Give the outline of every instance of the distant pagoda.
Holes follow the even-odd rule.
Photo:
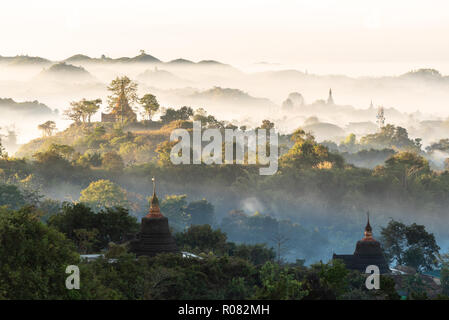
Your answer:
[[[332,89],[329,89],[329,93],[327,101],[327,105],[334,105],[334,102],[332,94]]]
[[[131,240],[130,245],[130,251],[135,253],[138,256],[144,255],[152,257],[160,253],[174,253],[178,251],[175,241],[171,234],[169,229],[168,218],[163,215],[160,210],[159,203],[156,193],[155,179],[153,177],[153,194],[150,203],[150,208],[149,212],[141,221],[141,231],[137,234],[135,239]]]
[[[390,268],[389,270],[388,264],[384,256],[379,242],[373,238],[372,233],[372,228],[370,224],[369,217],[369,212],[366,226],[363,239],[357,242],[355,251],[353,255],[341,255],[333,254],[333,259],[339,259],[343,261],[348,269],[355,270],[365,273],[367,266],[372,265],[378,266],[381,274],[390,273]]]

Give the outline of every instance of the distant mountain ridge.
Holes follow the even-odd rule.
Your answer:
[[[0,55],[0,64],[6,64],[12,66],[19,66],[24,65],[22,66],[37,65],[48,65],[53,63],[49,60],[41,57],[34,57],[26,55],[19,55],[11,57],[5,57]]]
[[[52,109],[51,109],[46,105],[37,101],[37,100],[33,101],[17,102],[10,98],[0,98],[0,112],[10,112],[25,113],[28,115],[32,114],[33,115],[49,115],[54,113]]]
[[[9,57],[0,55],[0,65],[5,65],[9,67],[28,66],[38,66],[45,67],[61,63],[65,63],[77,66],[87,66],[91,64],[120,65],[137,64],[158,65],[162,66],[179,67],[195,66],[200,67],[212,67],[225,68],[231,70],[238,70],[230,65],[214,60],[203,60],[196,62],[182,58],[168,61],[163,61],[152,55],[146,53],[142,51],[139,55],[132,57],[125,57],[113,58],[103,55],[98,58],[91,57],[83,54],[76,54],[60,61],[54,61],[40,57],[35,57],[24,55],[11,56]]]

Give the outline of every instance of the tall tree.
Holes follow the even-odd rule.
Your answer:
[[[91,117],[99,110],[102,100],[100,99],[91,100],[87,100],[83,98],[83,99],[79,101],[75,101],[70,103],[71,107],[67,110],[64,111],[64,116],[68,119],[72,120],[77,123],[81,122],[91,122]]]
[[[132,108],[132,104],[138,102],[137,91],[137,84],[125,76],[121,77],[118,77],[114,80],[110,84],[107,89],[112,93],[108,98],[108,108],[112,114],[113,114],[122,122],[133,122],[137,120],[136,115]]]
[[[156,96],[155,96],[151,94],[146,94],[141,98],[139,100],[140,103],[144,109],[144,112],[146,116],[147,116],[150,121],[153,115],[153,114],[157,112],[158,111],[160,106],[157,100]]]
[[[391,262],[395,261],[399,265],[405,265],[413,267],[419,271],[426,270],[430,270],[438,265],[437,256],[440,249],[436,242],[433,234],[426,231],[424,225],[418,225],[414,223],[408,226],[400,222],[393,220],[391,220],[386,228],[382,228],[381,234],[382,236],[381,240],[384,247],[384,251],[387,257]]]
[[[129,203],[126,191],[114,183],[108,180],[99,180],[93,182],[85,189],[81,191],[80,201],[88,204],[92,207],[99,210],[103,208],[121,207],[125,208],[129,208]]]
[[[214,222],[214,206],[209,202],[205,199],[202,200],[190,202],[185,211],[191,215],[191,225],[207,224],[212,225]]]
[[[49,120],[49,121],[46,122],[42,124],[38,125],[38,129],[42,131],[44,137],[48,136],[52,136],[54,131],[56,130],[56,125],[54,121]]]

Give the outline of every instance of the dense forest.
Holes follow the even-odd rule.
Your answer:
[[[2,259],[0,270],[0,298],[143,299],[400,299],[391,277],[382,276],[382,291],[370,292],[364,286],[365,276],[346,269],[340,261],[331,261],[332,253],[353,253],[355,242],[362,237],[367,211],[371,212],[375,237],[381,240],[390,263],[412,267],[420,272],[441,270],[443,293],[448,294],[447,243],[449,235],[446,227],[449,190],[449,166],[440,169],[432,163],[432,153],[449,150],[449,144],[445,138],[423,150],[420,138],[411,139],[405,128],[387,124],[374,133],[358,138],[353,133],[339,144],[329,141],[318,143],[311,133],[301,128],[279,135],[279,170],[272,176],[259,175],[261,164],[205,165],[174,165],[170,160],[170,133],[177,128],[192,130],[193,121],[201,121],[203,128],[230,129],[241,131],[276,128],[276,124],[266,119],[256,128],[235,125],[229,121],[222,121],[204,110],[189,107],[161,109],[156,96],[149,93],[137,97],[137,84],[125,76],[112,81],[109,87],[108,109],[112,122],[94,122],[91,117],[100,110],[101,99],[73,101],[63,115],[74,123],[59,133],[51,119],[38,126],[43,136],[24,145],[14,156],[9,156],[0,144],[0,255]],[[162,212],[167,217],[179,247],[198,256],[193,258],[167,254],[154,258],[136,257],[127,250],[126,235],[138,232],[140,218],[147,213],[152,177],[157,177]],[[83,288],[78,291],[66,291],[64,267],[69,264],[81,265]],[[410,299],[427,297],[422,285],[411,277],[405,289]],[[101,253],[105,255],[91,263],[80,259],[80,254]],[[137,121],[136,111],[139,106],[144,120]],[[34,261],[39,268],[31,269],[27,261]]]

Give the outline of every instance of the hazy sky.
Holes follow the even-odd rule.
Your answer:
[[[181,57],[194,60],[214,59],[233,64],[241,65],[265,61],[320,71],[341,72],[344,66],[351,65],[363,74],[382,71],[393,73],[417,67],[434,67],[449,74],[449,0],[406,1],[378,0],[374,1],[346,0],[275,1],[261,0],[216,1],[210,0],[169,0],[159,1],[137,0],[115,1],[111,0],[15,1],[2,0],[0,7],[0,56],[26,54],[43,56],[52,59],[63,59],[76,53],[82,53],[94,56],[105,54],[113,57],[137,55],[140,48],[164,61]]]

